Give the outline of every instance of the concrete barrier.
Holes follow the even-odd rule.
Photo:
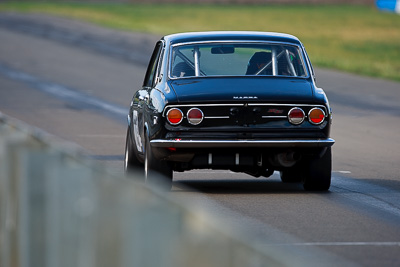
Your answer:
[[[29,266],[52,267],[100,267],[104,266],[175,267],[186,266],[197,267],[242,267],[275,266],[284,265],[272,251],[263,251],[221,226],[210,216],[205,213],[197,214],[192,208],[173,201],[166,195],[124,177],[114,177],[107,173],[106,169],[98,166],[83,155],[79,148],[62,144],[46,134],[0,114],[0,265],[6,267],[25,267]]]

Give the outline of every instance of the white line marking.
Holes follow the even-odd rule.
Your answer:
[[[0,73],[13,80],[25,83],[34,88],[39,89],[39,90],[55,96],[59,98],[66,99],[70,101],[83,103],[114,114],[118,116],[126,116],[128,112],[126,108],[114,105],[102,100],[98,99],[94,97],[66,87],[56,83],[48,82],[40,78],[18,70],[12,68],[0,63]]]
[[[307,242],[303,243],[298,243],[278,244],[271,244],[269,245],[276,246],[400,246],[400,242]]]
[[[347,174],[351,174],[351,171],[342,171],[338,170],[340,171],[331,171],[334,173],[338,173]]]

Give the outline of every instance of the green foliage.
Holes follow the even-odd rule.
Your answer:
[[[365,6],[337,5],[212,5],[144,4],[107,4],[52,2],[7,2],[0,4],[0,11],[38,12],[54,14],[79,19],[122,30],[146,32],[162,35],[179,32],[192,31],[227,30],[239,30],[272,31],[290,33],[300,38],[306,47],[314,65],[324,67],[337,69],[354,73],[396,80],[400,80],[400,15],[380,12],[373,7]]]

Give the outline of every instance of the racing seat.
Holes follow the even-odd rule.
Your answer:
[[[290,70],[289,65],[286,58],[285,57],[281,57],[278,61],[278,75],[287,76],[293,76],[293,75]]]
[[[182,77],[195,76],[195,71],[185,62],[180,62],[173,68],[172,75],[174,77]]]
[[[271,53],[267,52],[256,52],[251,58],[249,61],[247,68],[246,75],[254,75],[262,68],[268,63],[272,61],[272,57]],[[259,75],[272,75],[272,63],[271,65],[261,72]]]

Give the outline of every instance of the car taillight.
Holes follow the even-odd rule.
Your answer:
[[[288,118],[289,122],[295,125],[299,125],[300,124],[304,121],[305,115],[304,111],[300,108],[297,107],[293,108],[288,112]]]
[[[167,113],[167,119],[170,124],[175,125],[179,124],[183,119],[183,114],[181,110],[177,108],[171,108]]]
[[[187,118],[189,123],[193,125],[197,125],[201,123],[204,117],[203,113],[200,109],[196,108],[191,108],[187,113]]]
[[[325,117],[325,113],[322,109],[318,108],[314,108],[312,109],[311,109],[308,115],[308,116],[310,123],[314,124],[315,125],[321,124],[324,121]]]

